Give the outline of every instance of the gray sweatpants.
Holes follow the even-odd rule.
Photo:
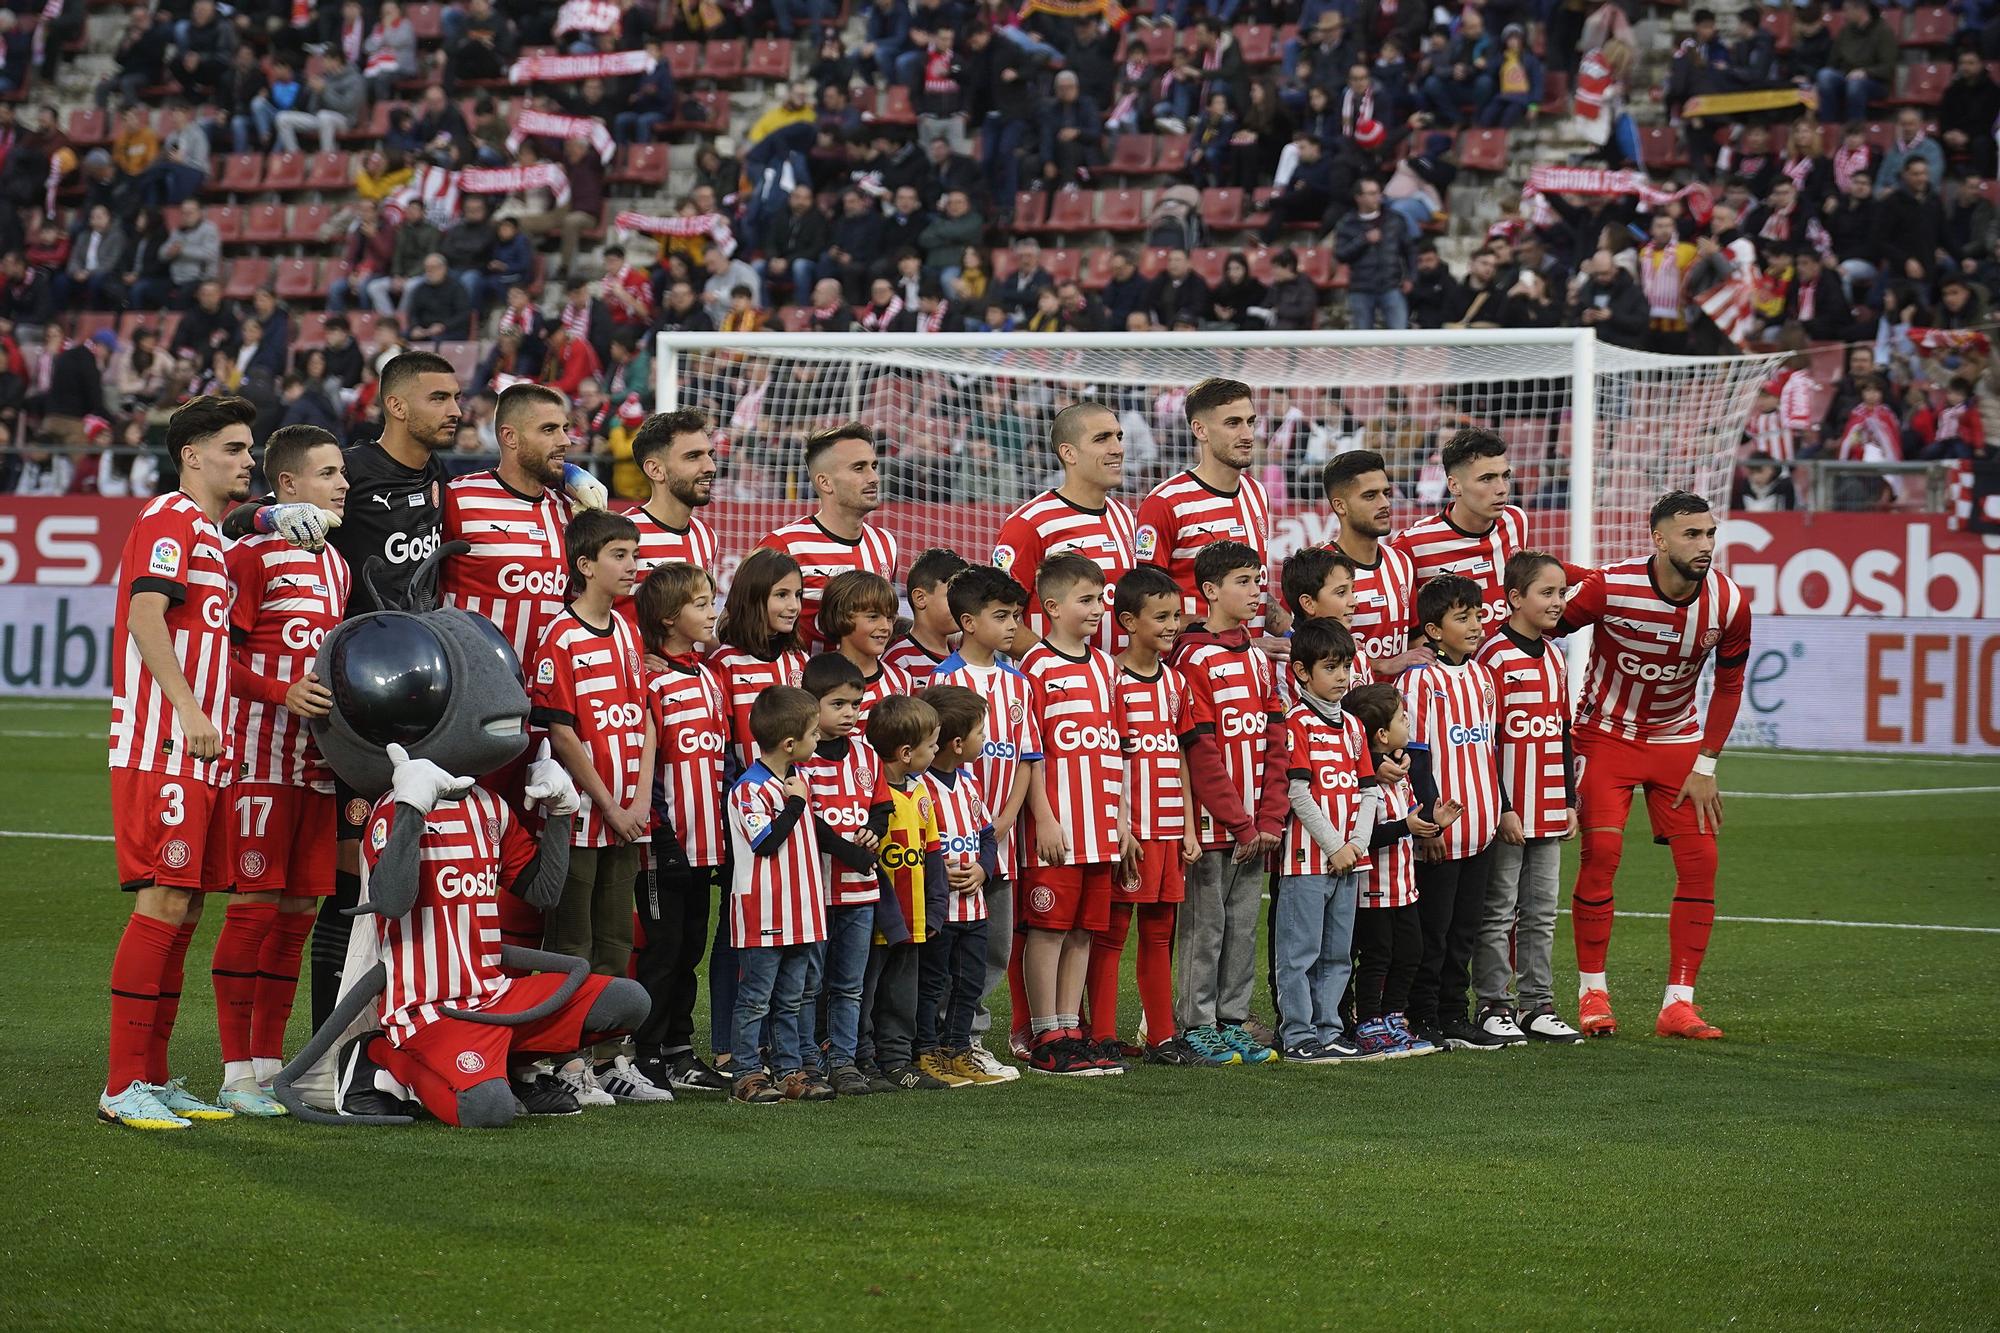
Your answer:
[[[1526,1011],[1552,1002],[1552,945],[1560,893],[1561,840],[1542,837],[1517,846],[1495,841],[1484,914],[1472,966],[1473,980],[1480,1007],[1507,1005],[1509,982],[1517,978],[1518,1008]]]
[[[1183,1032],[1198,1027],[1239,1024],[1250,1017],[1257,953],[1255,935],[1267,873],[1263,856],[1240,864],[1233,861],[1231,849],[1206,851],[1185,874],[1185,898],[1177,914],[1175,945],[1175,1007],[1177,1024]]]
[[[986,943],[986,969],[981,999],[975,1011],[972,1027],[974,1035],[985,1034],[993,1021],[986,1001],[1005,978],[1015,934],[1012,907],[1012,880],[995,878],[984,886],[983,893],[988,912]],[[1015,1015],[1011,1020],[1017,1022],[1025,1015]]]

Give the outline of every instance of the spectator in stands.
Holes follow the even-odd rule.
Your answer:
[[[977,163],[945,138],[935,138],[925,147],[931,171],[919,192],[928,206],[939,207],[944,196],[955,190],[963,191],[976,211],[982,211],[985,194],[984,178]]]
[[[555,164],[565,175],[568,198],[563,200],[563,190],[545,185],[529,190],[522,198],[515,215],[523,232],[534,238],[560,231],[559,262],[563,271],[572,271],[583,231],[598,226],[603,211],[603,174],[601,160],[586,140],[579,139],[566,142],[564,163]],[[524,168],[540,165],[532,140],[522,143],[516,164]]]
[[[673,74],[662,45],[656,38],[648,38],[645,48],[655,63],[638,81],[626,99],[625,108],[616,113],[612,121],[613,137],[620,143],[651,144],[661,127],[677,118],[678,96]]]
[[[332,314],[344,314],[350,300],[361,296],[374,277],[389,274],[393,269],[397,228],[381,219],[379,205],[372,199],[363,196],[352,205],[344,225],[341,259],[346,269],[329,283],[327,309]]]
[[[1932,184],[1930,163],[1922,155],[1910,155],[1901,171],[1901,184],[1881,201],[1879,252],[1887,274],[1921,283],[1928,282],[1938,265],[1954,262],[1946,247],[1946,223],[1941,199]]]
[[[298,131],[308,129],[317,130],[320,152],[335,152],[339,136],[359,124],[367,104],[367,90],[361,73],[346,61],[338,47],[330,48],[324,56],[325,70],[307,74],[304,98],[290,109],[280,111],[275,118],[275,147],[279,152],[299,152]]]
[[[169,103],[165,114],[167,129],[161,154],[141,187],[148,207],[177,205],[197,192],[207,180],[210,162],[210,144],[208,135],[184,103]]]
[[[956,38],[952,27],[941,25],[927,35],[925,47],[914,54],[919,62],[914,99],[918,112],[917,142],[927,147],[934,142],[945,142],[953,153],[969,152],[970,144],[967,128],[967,98],[964,84],[969,69],[955,50]]]
[[[409,212],[395,228],[388,269],[367,280],[365,291],[377,314],[387,317],[395,315],[407,290],[422,275],[424,258],[441,244],[441,231],[421,213]]]
[[[84,156],[82,174],[83,197],[77,216],[84,219],[92,207],[104,206],[115,217],[129,216],[145,193],[146,181],[128,178],[113,166],[110,154],[102,149],[92,149]]]
[[[943,196],[941,214],[931,218],[916,239],[923,249],[925,268],[948,288],[959,274],[959,259],[966,247],[978,244],[984,233],[984,220],[973,210],[967,192],[955,188]]]
[[[1415,270],[1408,299],[1410,328],[1437,329],[1444,327],[1460,297],[1460,286],[1440,257],[1434,241],[1426,236],[1414,242]]]
[[[1944,91],[1938,109],[1938,125],[1945,148],[1954,158],[1965,157],[1971,174],[1992,178],[1996,171],[1995,123],[2000,117],[2000,83],[1993,79],[1976,49],[1963,48],[1957,53],[1954,78]]]
[[[400,153],[389,153],[379,149],[371,149],[358,156],[353,188],[360,198],[381,202],[407,186],[413,177],[413,169]]]
[[[1192,268],[1189,253],[1183,248],[1175,247],[1168,250],[1165,268],[1154,278],[1150,293],[1149,310],[1158,323],[1169,328],[1185,323],[1198,327],[1213,315],[1210,287],[1206,280]]]
[[[1221,281],[1213,288],[1211,308],[1213,319],[1228,327],[1239,330],[1259,330],[1270,327],[1267,286],[1251,275],[1248,259],[1242,251],[1235,251],[1226,258]]]
[[[1332,202],[1333,166],[1327,158],[1323,142],[1303,128],[1296,136],[1285,158],[1281,158],[1277,184],[1278,193],[1269,202],[1269,220],[1263,231],[1263,239],[1268,243],[1275,242],[1287,227],[1299,225],[1320,225]],[[1379,142],[1380,127],[1368,122]]]
[[[1190,128],[1191,137],[1187,171],[1196,186],[1214,187],[1234,178],[1233,165],[1230,159],[1233,140],[1238,131],[1238,120],[1231,111],[1228,94],[1220,89],[1209,95],[1206,106]],[[1045,123],[1045,137],[1049,133]]]
[[[817,271],[826,272],[838,278],[849,299],[858,298],[883,254],[883,214],[860,189],[850,187],[841,193],[841,211],[828,230],[828,244],[821,253]],[[807,287],[795,284],[795,291],[806,291]]]
[[[772,219],[763,234],[764,276],[770,283],[789,286],[795,296],[813,290],[817,264],[827,252],[831,238],[825,216],[818,207],[810,184],[798,184],[791,189],[785,210]]]
[[[194,302],[176,325],[172,340],[174,353],[191,352],[199,364],[205,364],[211,355],[218,351],[233,351],[240,339],[240,322],[236,313],[224,303],[221,282],[207,279],[195,289]]]
[[[1032,236],[1016,237],[1013,247],[1013,270],[989,290],[989,300],[996,301],[1015,319],[1025,319],[1036,303],[1036,292],[1053,285],[1053,277],[1042,264],[1040,243]]]
[[[566,327],[594,352],[599,368],[607,355],[613,326],[608,306],[596,293],[591,283],[580,277],[572,276],[565,281],[565,300],[555,321]],[[669,286],[678,285],[686,283],[686,278],[678,278]],[[666,305],[670,307],[674,304],[670,298]]]
[[[1350,269],[1347,296],[1351,329],[1374,330],[1378,319],[1384,329],[1401,330],[1408,327],[1407,295],[1414,270],[1413,238],[1402,216],[1385,208],[1381,184],[1366,178],[1354,190],[1355,209],[1341,218],[1334,234],[1334,255]]]
[[[896,294],[894,285],[888,278],[876,278],[871,285],[870,299],[856,314],[864,332],[883,333],[901,331],[900,321],[906,305]],[[1054,293],[1048,292],[1052,302]]]
[[[1301,275],[1296,253],[1288,248],[1277,251],[1271,258],[1272,276],[1266,295],[1266,301],[1272,313],[1273,327],[1280,330],[1309,330],[1319,327],[1320,295],[1311,280]]]
[[[1314,87],[1332,89],[1341,86],[1349,70],[1363,54],[1358,43],[1346,32],[1346,17],[1339,9],[1325,8],[1310,28],[1302,26],[1300,31],[1312,34],[1305,43],[1289,42],[1283,55],[1285,80],[1280,97],[1295,110],[1305,107],[1308,90]]]
[[[1783,512],[1797,509],[1797,497],[1791,480],[1769,454],[1753,453],[1745,461],[1745,466],[1733,483],[1730,504],[1731,511],[1750,512]]]
[[[114,55],[117,71],[100,82],[95,92],[96,106],[104,109],[115,99],[121,102],[137,102],[144,90],[164,82],[166,61],[172,38],[172,13],[163,7],[136,6],[128,11],[127,29],[118,42]]]
[[[1151,299],[1150,282],[1140,274],[1135,256],[1128,250],[1120,249],[1113,252],[1110,262],[1110,278],[1101,295],[1106,327],[1112,331],[1125,332],[1133,314],[1148,311]]]
[[[411,134],[424,150],[441,149],[449,144],[456,147],[462,160],[471,157],[471,131],[460,107],[448,98],[441,85],[431,84],[425,89],[417,116],[411,125]]]
[[[1439,67],[1421,84],[1421,106],[1439,122],[1449,125],[1476,123],[1487,102],[1496,94],[1491,71],[1496,62],[1497,44],[1485,29],[1480,9],[1469,7],[1463,11],[1457,34],[1451,38]]]
[[[1864,327],[1856,329],[1852,320],[1850,305],[1837,273],[1826,266],[1818,252],[1808,246],[1801,250],[1795,261],[1795,278],[1786,295],[1784,323],[1800,325],[1809,339],[1816,341],[1843,341],[1853,337],[1867,337],[1872,331]]]
[[[160,155],[162,144],[161,136],[152,128],[148,108],[136,104],[126,108],[120,115],[119,129],[112,142],[112,156],[118,168],[128,179],[137,180],[146,174]]]
[[[104,393],[103,370],[119,340],[109,329],[100,329],[84,342],[72,344],[54,355],[42,397],[42,435],[57,445],[81,446],[89,442],[84,417],[93,416],[108,419],[111,414]],[[62,340],[59,329],[51,340],[51,346],[60,346]]]
[[[510,20],[494,11],[490,0],[471,0],[464,12],[462,33],[454,34],[450,22],[444,25],[446,55],[444,82],[449,93],[467,81],[503,78],[506,67],[518,46],[518,37]],[[445,15],[453,14],[453,8],[446,8]]]
[[[485,196],[472,195],[463,200],[461,218],[442,233],[438,249],[455,281],[465,289],[468,303],[475,311],[480,307],[482,281],[498,241],[497,230],[489,216],[490,204]]]
[[[175,23],[173,33],[173,46],[182,53],[193,54],[203,59],[226,63],[233,58],[239,44],[239,38],[233,26],[219,15],[215,0],[193,0],[188,17]]]
[[[897,81],[896,61],[910,48],[910,14],[903,0],[873,0],[863,18],[863,39],[859,46],[859,53],[874,64],[876,73],[885,85]]]
[[[1751,91],[1773,87],[1779,80],[1774,38],[1762,29],[1760,8],[1748,5],[1736,14],[1734,32],[1728,46],[1727,90],[1732,91]]]
[[[1571,304],[1569,324],[1595,329],[1600,340],[1615,346],[1643,350],[1650,328],[1650,313],[1646,298],[1631,274],[1615,263],[1611,250],[1599,248],[1580,269],[1583,278]]]
[[[1447,157],[1452,145],[1450,136],[1439,133],[1425,135],[1423,151],[1397,163],[1384,190],[1385,205],[1402,216],[1412,237],[1416,237],[1430,219],[1446,211],[1445,195],[1455,178],[1456,170]]]
[[[1887,97],[1893,85],[1897,58],[1897,41],[1871,0],[1843,0],[1843,26],[1832,40],[1828,63],[1816,75],[1819,117],[1823,123],[1866,120],[1870,103]]]
[[[719,327],[728,312],[733,292],[738,288],[749,288],[753,306],[762,304],[762,280],[752,266],[717,246],[711,246],[704,256],[703,265],[706,277],[702,290],[702,301],[710,318]]]
[[[1923,116],[1917,108],[1905,107],[1898,112],[1894,136],[1890,147],[1883,155],[1875,176],[1875,187],[1878,198],[1887,196],[1902,178],[1904,164],[1920,157],[1927,165],[1929,179],[1933,182],[1943,181],[1945,174],[1945,156],[1940,144],[1926,133]]]
[[[1501,48],[1494,62],[1494,94],[1481,110],[1479,124],[1488,127],[1513,128],[1532,117],[1544,97],[1545,78],[1541,60],[1527,47],[1525,31],[1519,24],[1510,24],[1503,31]]]
[[[158,346],[158,332],[150,326],[142,325],[133,330],[130,344],[119,349],[114,355],[107,370],[106,380],[107,396],[114,406],[125,412],[143,411],[159,400],[166,389],[170,359]]]
[[[420,72],[415,29],[397,0],[383,0],[378,12],[376,24],[365,40],[363,66],[371,94],[379,101],[393,97],[397,82],[415,78]],[[431,85],[441,93],[441,85]]]
[[[305,372],[285,373],[280,382],[280,396],[283,409],[280,426],[308,425],[320,427],[333,435],[337,441],[344,441],[346,432],[340,409],[328,391],[324,374],[324,359],[323,353],[316,349],[308,355]]]
[[[859,323],[844,298],[840,282],[836,278],[821,278],[811,289],[811,303],[808,326],[815,332],[847,333],[859,329]]]
[[[773,16],[780,38],[791,39],[798,35],[802,26],[805,40],[811,41],[821,34],[832,37],[835,16],[839,6],[832,0],[772,0]]]
[[[930,220],[930,214],[924,210],[916,185],[905,184],[895,187],[891,206],[883,221],[882,252],[885,258],[875,266],[878,273],[893,270],[904,251],[920,252],[919,239]]]
[[[533,379],[541,370],[543,353],[539,348],[532,352],[525,350],[522,332],[514,326],[502,326],[494,337],[493,345],[477,368],[467,388],[483,392],[495,391],[495,380],[503,376],[513,379]]]
[[[221,237],[215,224],[206,218],[201,203],[191,198],[182,201],[177,211],[177,224],[159,248],[159,256],[167,262],[167,282],[158,288],[150,285],[132,292],[132,307],[161,306],[184,307],[190,294],[197,285],[220,278]]]
[[[495,224],[493,245],[478,273],[476,285],[467,287],[477,315],[503,300],[509,288],[530,283],[534,273],[534,250],[521,230],[518,219],[510,216],[499,218]]]
[[[252,315],[243,317],[239,326],[239,342],[231,354],[234,362],[231,375],[232,388],[253,385],[261,391],[258,397],[275,402],[278,378],[283,374],[284,359],[281,352],[267,335],[261,320]]]
[[[1103,116],[1094,98],[1083,93],[1080,81],[1074,72],[1066,69],[1058,73],[1054,81],[1055,99],[1041,110],[1041,178],[1050,189],[1089,182],[1091,171],[1102,163]]]
[[[596,354],[584,339],[574,336],[568,328],[558,325],[550,330],[542,371],[537,379],[575,399],[584,381],[594,377],[601,367]],[[692,294],[689,290],[687,297],[692,305]]]
[[[1860,301],[1878,277],[1877,257],[1880,253],[1881,207],[1875,197],[1870,174],[1858,169],[1850,176],[1846,191],[1839,198],[1827,200],[1823,222],[1851,300]]]
[[[982,157],[988,176],[988,186],[1002,227],[1012,222],[1019,177],[1019,152],[1038,121],[1039,105],[1034,86],[1034,57],[1012,41],[998,41],[991,48],[992,65],[991,107],[982,126]]]

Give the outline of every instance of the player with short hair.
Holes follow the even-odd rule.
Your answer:
[[[710,503],[718,468],[709,422],[698,409],[685,408],[651,414],[642,422],[632,441],[633,460],[646,478],[651,493],[646,501],[623,510],[640,529],[637,576],[642,582],[651,569],[665,562],[683,562],[708,571],[716,564],[717,544],[713,530],[694,513]],[[616,612],[629,620],[635,613],[631,598],[620,601]]]
[[[911,678],[883,658],[892,639],[898,603],[895,589],[888,579],[867,570],[847,570],[829,579],[824,587],[815,628],[820,640],[852,663],[861,674],[864,688],[856,728],[864,734],[873,708],[884,698],[914,693]]]
[[[334,894],[337,805],[332,774],[320,757],[304,721],[330,712],[332,694],[311,670],[320,642],[341,620],[352,580],[346,561],[332,546],[303,550],[276,532],[253,534],[233,544],[224,556],[229,577],[231,661],[230,733],[240,766],[232,792],[236,839],[236,892],[227,906],[211,965],[224,1070],[219,1104],[240,1114],[271,1117],[285,1113],[267,1089],[283,1062],[285,1029],[293,1006],[301,955],[320,900]],[[301,425],[275,430],[262,452],[275,503],[305,505],[339,517],[348,491],[339,441],[323,428]]]
[[[1408,667],[1433,660],[1428,646],[1410,642],[1409,624],[1414,605],[1416,581],[1412,558],[1390,540],[1394,487],[1381,454],[1368,450],[1354,450],[1338,455],[1326,464],[1321,478],[1329,507],[1340,526],[1332,548],[1347,556],[1355,569],[1350,613],[1346,622],[1375,680],[1392,680]]]
[[[1562,629],[1596,626],[1575,720],[1582,847],[1572,909],[1580,972],[1580,1025],[1588,1035],[1615,1033],[1604,969],[1614,911],[1612,891],[1633,789],[1644,788],[1653,835],[1671,848],[1677,881],[1669,921],[1670,965],[1657,1034],[1711,1040],[1724,1035],[1693,1004],[1693,991],[1712,929],[1722,803],[1714,772],[1740,703],[1751,636],[1750,599],[1736,583],[1713,568],[1718,523],[1705,498],[1673,490],[1651,509],[1654,554],[1616,563],[1586,575],[1565,602]],[[1696,719],[1697,680],[1710,653],[1716,657],[1716,675],[1704,723]]]
[[[1030,1068],[1043,1073],[1073,1075],[1123,1073],[1123,1064],[1086,1044],[1080,1018],[1093,932],[1108,930],[1113,883],[1120,864],[1137,860],[1124,804],[1123,718],[1113,660],[1092,645],[1104,613],[1104,572],[1090,557],[1068,551],[1043,561],[1035,590],[1047,617],[1048,635],[1020,659],[1020,671],[1032,687],[1032,707],[1043,746],[1042,779],[1027,794],[1035,859],[1024,875],[1025,892],[1016,903],[1024,940],[1022,966],[1031,1016]]]
[[[995,539],[991,564],[1027,588],[1034,587],[1042,561],[1052,555],[1071,550],[1091,558],[1106,575],[1108,599],[1114,596],[1117,584],[1135,565],[1135,521],[1132,511],[1112,494],[1122,485],[1125,450],[1118,414],[1100,401],[1075,402],[1057,413],[1050,426],[1050,447],[1064,471],[1062,484],[1023,503],[1003,523]],[[1014,656],[1023,655],[1030,643],[1046,634],[1047,619],[1038,606],[1029,606],[1025,634]],[[1106,652],[1116,652],[1122,644],[1114,617],[1106,615],[1095,643]]]
[[[1527,518],[1521,509],[1508,503],[1512,477],[1503,439],[1484,427],[1468,426],[1458,429],[1443,446],[1441,457],[1451,501],[1439,513],[1414,523],[1391,539],[1394,547],[1409,558],[1417,587],[1447,573],[1471,579],[1480,588],[1482,624],[1503,622],[1509,613],[1503,575],[1507,559],[1525,545]]]
[[[801,568],[803,579],[801,633],[810,643],[816,639],[819,602],[828,580],[845,570],[865,570],[895,580],[900,552],[895,535],[864,520],[882,504],[875,433],[859,422],[850,422],[812,434],[805,443],[805,468],[820,503],[816,512],[769,533],[758,545],[790,555]]]
[[[248,498],[255,408],[242,398],[203,395],[179,407],[168,421],[167,444],[179,467],[179,487],[146,503],[128,535],[120,559],[111,661],[113,699],[109,743],[114,838],[120,884],[137,895],[112,963],[108,1079],[97,1110],[100,1120],[146,1130],[182,1130],[195,1119],[228,1119],[232,1112],[194,1097],[168,1070],[168,1046],[179,1006],[184,960],[202,913],[203,895],[232,887],[232,815],[226,796],[237,762],[230,734],[228,579],[218,524],[228,503]]]
[[[936,547],[923,550],[912,564],[906,583],[906,593],[912,612],[909,629],[895,640],[883,656],[885,665],[900,669],[916,689],[928,684],[938,665],[951,656],[958,638],[958,630],[950,609],[948,591],[951,580],[970,566],[967,560],[948,548]]]

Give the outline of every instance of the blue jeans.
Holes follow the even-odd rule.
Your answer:
[[[778,34],[784,38],[793,38],[797,25],[804,24],[813,31],[808,34],[816,40],[819,33],[832,24],[835,14],[834,0],[773,0],[772,7]]]
[[[670,117],[660,112],[625,111],[616,114],[613,124],[613,138],[620,143],[632,143],[651,144],[659,127],[668,123]]]
[[[759,1036],[769,1015],[771,1040],[770,1067],[781,1076],[801,1068],[799,1015],[812,945],[751,947],[737,950],[739,975],[734,1016],[733,1068],[739,1075],[761,1069]]]
[[[1503,94],[1496,97],[1485,105],[1479,117],[1480,125],[1490,128],[1497,127],[1513,128],[1523,120],[1531,103],[1527,97]]]
[[[916,1046],[919,1053],[937,1049],[956,1052],[969,1047],[974,1014],[984,987],[987,945],[987,921],[946,924],[938,935],[921,945],[918,1004],[915,1028]]]
[[[1349,290],[1347,297],[1351,328],[1362,331],[1373,330],[1376,326],[1376,318],[1379,313],[1382,329],[1394,331],[1405,330],[1408,326],[1408,311],[1406,299],[1400,289],[1393,288],[1381,293],[1368,293]]]
[[[1868,103],[1886,96],[1887,87],[1858,70],[1844,74],[1832,68],[1822,68],[1816,78],[1819,106],[1819,120],[1823,124],[1867,119]]]
[[[1287,1049],[1313,1039],[1324,1043],[1342,1035],[1343,1023],[1339,1007],[1351,974],[1351,946],[1357,899],[1357,878],[1352,872],[1342,875],[1280,876],[1275,926],[1278,1005],[1281,1015],[1280,1041]]]
[[[1433,211],[1427,200],[1420,196],[1408,196],[1386,201],[1386,206],[1403,217],[1408,226],[1409,233],[1414,236],[1420,233],[1423,226],[1433,215]]]
[[[1423,81],[1420,91],[1422,105],[1442,123],[1456,126],[1468,120],[1461,114],[1461,107],[1469,106],[1475,109],[1473,119],[1477,119],[1477,110],[1485,105],[1492,93],[1492,83],[1485,75],[1464,81],[1451,80],[1441,75],[1432,75]]]
[[[874,904],[829,908],[829,938],[825,941],[821,982],[827,997],[828,1065],[835,1068],[856,1063],[862,992],[874,925]]]
[[[763,277],[767,285],[789,282],[793,285],[793,304],[808,305],[816,274],[815,262],[804,259],[770,259],[765,261]]]
[[[996,210],[1011,216],[1019,181],[1019,160],[1017,154],[1027,139],[1028,124],[1018,119],[1004,119],[996,112],[989,112],[981,131],[982,155]]]
[[[996,30],[996,35],[1030,54],[1046,60],[1058,60],[1064,58],[1063,52],[1020,28],[1012,26],[1003,26]]]

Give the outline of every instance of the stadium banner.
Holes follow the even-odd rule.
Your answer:
[[[73,697],[109,698],[110,692],[110,640],[115,611],[114,587],[106,583],[72,588],[13,584],[0,586],[0,696]]]
[[[1729,742],[1731,747],[1834,751],[1989,755],[2000,750],[2000,621],[1794,615],[1768,618],[1757,623],[1745,679],[1744,700]]]

